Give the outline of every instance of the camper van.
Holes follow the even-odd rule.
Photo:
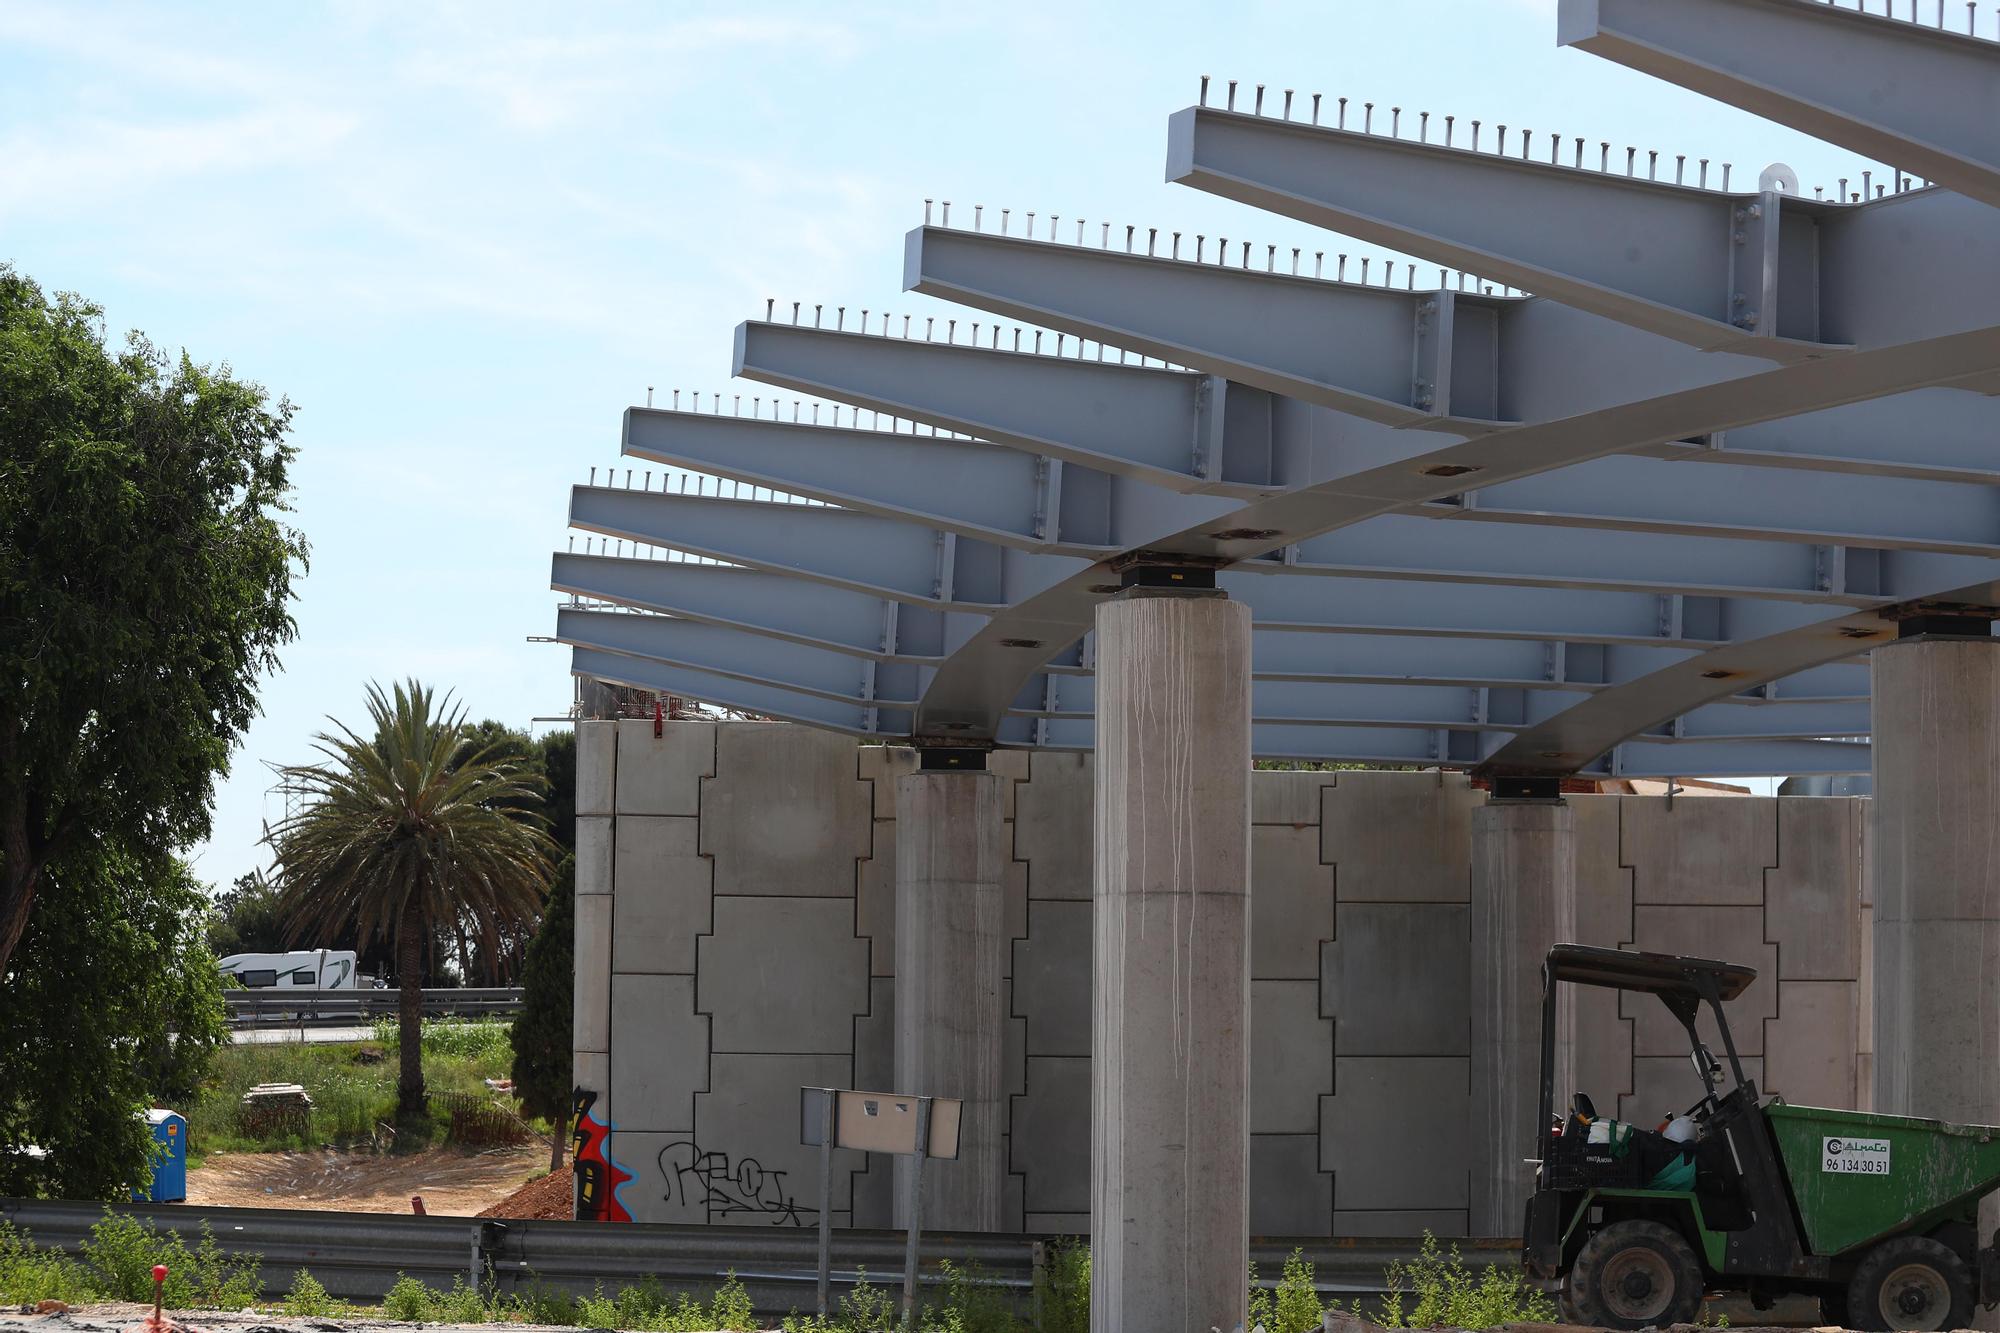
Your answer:
[[[357,956],[354,951],[318,949],[276,953],[246,953],[227,956],[219,960],[220,971],[235,976],[245,989],[285,988],[353,989],[358,987],[356,968]]]

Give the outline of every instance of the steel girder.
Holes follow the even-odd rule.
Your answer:
[[[1561,0],[1558,40],[1934,180],[1976,201],[2000,206],[2000,48],[1974,36],[1804,0],[1679,0],[1667,6],[1640,0]]]
[[[1984,208],[1935,189],[1845,208],[1764,191],[1726,195],[1583,171],[1487,155],[1195,109],[1174,118],[1169,175],[1441,262],[1475,269],[1564,302],[1385,290],[924,228],[911,236],[907,277],[924,291],[1151,355],[1192,372],[999,353],[997,328],[973,361],[947,320],[945,344],[825,336],[763,323],[738,330],[738,369],[746,375],[978,438],[963,440],[856,431],[786,433],[761,420],[711,431],[689,420],[628,420],[627,452],[825,500],[840,510],[784,509],[777,526],[710,506],[662,511],[579,488],[579,524],[744,565],[679,567],[842,594],[840,634],[776,594],[768,615],[602,569],[558,571],[558,586],[674,615],[578,645],[578,660],[673,662],[681,693],[872,734],[1087,745],[1091,613],[1117,560],[1234,564],[1221,580],[1256,615],[1258,753],[1274,757],[1418,760],[1537,772],[1848,772],[1866,768],[1866,747],[1811,738],[1862,733],[1850,654],[1887,635],[1885,605],[1958,593],[1975,602],[2000,591],[1991,400],[1942,386],[1996,387],[1994,230]],[[1639,67],[1687,34],[1634,33],[1636,6],[1603,0],[1582,38]],[[1785,0],[1696,0],[1719,11],[1813,11]],[[756,677],[771,642],[802,659]],[[1583,32],[1566,0],[1565,35]]]

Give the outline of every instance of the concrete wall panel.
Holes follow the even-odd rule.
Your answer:
[[[647,1033],[647,1040],[620,1043],[611,1071],[611,1107],[620,1113],[616,1122],[621,1130],[650,1131],[684,1128],[694,1123],[693,1098],[705,1089],[709,1062],[709,1019],[694,1012],[694,977],[617,974],[612,980],[611,1021],[616,1033]]]
[[[655,1178],[663,1182],[681,1175],[684,1189],[698,1184],[706,1192],[710,1223],[815,1226],[817,1218],[819,1151],[799,1144],[801,1087],[846,1087],[854,1072],[849,1056],[715,1054],[711,1059],[710,1090],[695,1098],[695,1134],[687,1146],[654,1164]],[[849,1225],[853,1175],[866,1169],[863,1153],[834,1152],[832,1199],[835,1225]]]
[[[715,859],[715,892],[719,895],[806,895],[851,898],[855,892],[856,862],[872,854],[871,786],[858,778],[853,742],[835,734],[797,727],[737,722],[717,724],[715,774],[702,783],[702,851]]]
[[[876,977],[893,977],[895,973],[895,824],[893,820],[877,820],[874,829],[874,855],[859,863],[856,890],[856,931],[870,941],[870,974]]]
[[[1645,951],[1719,958],[1756,967],[1759,979],[1738,998],[1724,1006],[1740,1053],[1763,1054],[1764,1022],[1778,1014],[1778,947],[1763,942],[1764,910],[1761,905],[1739,907],[1641,906],[1634,909],[1636,938],[1629,946]],[[1636,1056],[1687,1056],[1685,1033],[1656,997],[1629,992],[1618,995],[1622,1015],[1633,1020]],[[1722,1047],[1712,1017],[1704,1009],[1698,1023],[1704,1041],[1720,1058]],[[1589,997],[1579,998],[1579,1006],[1589,1005]]]
[[[626,720],[618,723],[617,771],[615,809],[616,814],[696,816],[700,813],[700,781],[714,772],[717,723],[696,721],[663,722],[660,736],[655,736],[652,720]]]
[[[1333,1092],[1334,1021],[1319,1015],[1319,987],[1311,980],[1252,980],[1250,1124],[1253,1135],[1312,1135],[1318,1132],[1319,1100]]]
[[[712,1038],[716,1052],[850,1055],[853,1048],[853,1019],[868,1011],[868,943],[854,935],[853,902],[834,899],[716,897],[714,934],[699,939],[698,1008],[714,1018]]]
[[[1338,907],[1337,938],[1323,947],[1322,1007],[1337,1020],[1336,1051],[1341,1055],[1464,1056],[1470,1031],[1468,907],[1442,903],[1342,903]]]
[[[617,724],[612,721],[584,720],[576,723],[576,776],[575,813],[580,816],[608,816],[616,812],[614,804]]]
[[[1427,1231],[1443,1239],[1466,1236],[1466,1212],[1462,1210],[1335,1210],[1333,1234],[1345,1237],[1418,1237]]]
[[[1848,981],[1859,975],[1862,946],[1859,911],[1863,859],[1861,844],[1861,807],[1856,802],[1818,798],[1778,798],[1779,865],[1766,875],[1767,933],[1778,947],[1779,976],[1793,980]]]
[[[617,819],[614,858],[616,892],[613,919],[614,970],[620,973],[672,973],[692,975],[695,969],[695,939],[710,930],[712,863],[698,854],[698,819],[627,815]]]
[[[1634,869],[1635,902],[1646,904],[1729,904],[1762,905],[1764,869],[1778,865],[1776,801],[1689,796],[1673,801],[1648,797],[1625,797],[1622,803],[1622,863]]]
[[[1770,1085],[1760,1087],[1765,1093],[1778,1093],[1794,1104],[1854,1109],[1857,1098],[1856,1053],[1858,1033],[1857,993],[1854,984],[1843,982],[1784,981],[1779,983],[1779,1017],[1765,1025],[1765,1065]]]
[[[1439,1127],[1463,1124],[1468,1113],[1468,1061],[1464,1058],[1384,1058],[1340,1056],[1335,1064],[1335,1095],[1323,1101],[1320,1134],[1322,1168],[1333,1171],[1336,1210],[1428,1209],[1461,1210],[1467,1208],[1469,1157],[1466,1136]]]
[[[1338,865],[1339,898],[1343,903],[1370,901],[1469,901],[1470,812],[1484,796],[1470,788],[1462,773],[1338,772],[1337,784],[1322,790],[1322,862]]]
[[[1317,1130],[1302,1134],[1253,1134],[1250,1141],[1250,1234],[1266,1236],[1323,1236],[1333,1234],[1333,1177],[1319,1169]],[[1259,1276],[1277,1277],[1274,1273]]]
[[[578,895],[605,895],[613,892],[613,818],[606,816],[579,817],[576,821],[575,888]]]
[[[1320,839],[1316,827],[1253,826],[1251,861],[1251,975],[1258,979],[1317,979],[1320,974],[1321,946],[1335,936],[1335,867],[1320,865]],[[1290,778],[1307,775],[1284,773],[1271,775]]]
[[[1091,1076],[1088,1059],[1030,1057],[1027,1061],[1025,1094],[1014,1099],[1009,1169],[1023,1177],[1023,1206],[1030,1219],[1037,1214],[1077,1214],[1088,1220],[1090,1201]]]
[[[1027,1048],[1033,1055],[1087,1057],[1091,1054],[1091,971],[1093,942],[1091,902],[1037,901],[1028,902],[1028,935],[1014,945],[1013,962],[1015,1015],[1026,1020]]]
[[[1015,785],[1016,802],[1014,858],[1030,864],[1028,891],[1031,898],[1090,899],[1092,895],[1094,784],[1089,755],[1039,752],[1031,754],[1028,783]]]
[[[610,1002],[613,899],[609,894],[578,895],[575,901],[574,948],[575,984],[573,999],[573,1049],[579,1051],[611,1052]]]
[[[1340,774],[1320,771],[1261,770],[1254,774],[1251,786],[1251,815],[1253,824],[1287,826],[1300,829],[1320,824],[1323,789],[1336,786]]]

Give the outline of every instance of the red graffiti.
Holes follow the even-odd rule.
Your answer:
[[[611,1125],[595,1112],[598,1095],[595,1091],[576,1089],[574,1093],[573,1134],[573,1170],[577,1178],[576,1220],[630,1223],[633,1219],[618,1193],[635,1178],[614,1160],[610,1150]]]

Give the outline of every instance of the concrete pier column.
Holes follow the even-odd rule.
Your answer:
[[[1008,850],[1003,833],[1003,776],[981,770],[927,770],[896,779],[895,1058],[896,1092],[960,1098],[963,1102],[958,1159],[932,1162],[924,1168],[923,1224],[926,1230],[997,1231],[1009,1228],[1004,1206],[1007,1110],[1003,1050],[1004,1020],[1002,987],[1009,945],[1003,895]],[[906,1226],[908,1158],[896,1158],[895,1225]]]
[[[1094,1333],[1203,1333],[1245,1326],[1248,1247],[1250,613],[1217,593],[1131,587],[1099,607],[1096,623],[1096,783],[1094,909],[1091,1327]]]
[[[1472,1135],[1469,1231],[1474,1236],[1506,1236],[1520,1233],[1525,1202],[1533,1187],[1533,1167],[1523,1161],[1535,1156],[1539,1137],[1539,1077],[1542,1038],[1543,966],[1550,945],[1576,939],[1575,826],[1571,807],[1552,793],[1539,799],[1494,798],[1473,814],[1471,841],[1471,1085]],[[1575,1089],[1570,1005],[1558,1011],[1554,1093],[1559,1109]]]
[[[1936,617],[1903,623],[1904,638],[1871,654],[1874,803],[1874,1110],[1961,1122],[2000,1123],[2000,643],[1984,620]],[[1988,1197],[1981,1209],[1982,1242],[2000,1225],[2000,1199]]]

